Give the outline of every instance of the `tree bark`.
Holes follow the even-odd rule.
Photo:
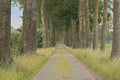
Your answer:
[[[79,46],[81,49],[82,45],[82,0],[79,0]]]
[[[72,32],[72,47],[75,48],[79,48],[79,22],[75,19],[71,19]],[[70,35],[69,33],[68,35]]]
[[[24,54],[28,54],[35,53],[37,48],[36,47],[36,34],[37,20],[37,0],[34,1],[34,2],[31,0],[25,0],[24,3],[23,19],[23,28],[22,32],[23,30],[22,35],[22,49],[21,53]]]
[[[82,39],[81,40],[82,48],[86,48],[86,30],[85,17],[85,0],[84,0],[80,3],[82,3],[82,15],[81,28],[81,37]]]
[[[114,4],[113,13],[114,13],[113,16],[113,43],[112,41],[113,45],[112,44],[111,58],[113,58],[120,57],[120,0],[114,0]]]
[[[67,46],[69,46],[69,30],[67,28],[65,31],[64,42],[64,44]]]
[[[11,64],[13,62],[13,58],[11,52],[11,48],[12,50],[11,46],[12,42],[11,44],[11,23],[10,25],[11,21],[11,0],[0,0],[0,66],[3,64]]]
[[[85,0],[85,18],[86,30],[86,48],[90,48],[91,46],[91,34],[90,27],[89,14],[89,0]]]
[[[76,28],[76,21],[73,19],[71,19],[72,32],[72,48],[75,48],[75,43],[76,39],[75,41],[76,37],[75,38],[76,34],[75,35]]]
[[[101,33],[101,46],[100,51],[103,52],[105,51],[105,47],[106,37],[106,30],[107,22],[108,10],[108,0],[104,0],[104,8],[103,19],[103,23]]]
[[[71,25],[70,25],[68,33],[69,35],[69,41],[68,44],[69,42],[69,47],[72,47],[72,29]]]
[[[37,49],[37,29],[38,15],[38,11],[37,4],[37,0],[34,0],[34,2],[32,2],[32,24],[31,22],[32,26],[32,30],[31,28],[32,32],[31,30],[32,36],[31,35],[32,40],[32,47],[33,51],[32,49],[33,53],[35,53]]]
[[[42,38],[43,46],[43,48],[47,48],[48,46],[48,29],[47,20],[45,19],[47,19],[46,15],[47,17],[46,13],[47,15],[46,10],[46,0],[42,0],[41,7],[41,17],[43,30],[43,36],[42,34],[43,38],[42,36],[43,40]]]
[[[94,26],[93,39],[93,50],[96,50],[98,45],[98,18],[99,8],[99,4],[100,0],[94,0]]]
[[[53,15],[51,13],[50,18],[50,47],[54,47],[55,45],[55,30],[53,22]]]
[[[75,48],[79,48],[79,23],[76,19],[76,26],[75,30],[76,28],[75,33]]]

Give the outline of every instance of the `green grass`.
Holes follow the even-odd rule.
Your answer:
[[[53,48],[50,48],[46,49],[39,49],[37,52],[37,54],[31,55],[26,55],[17,57],[13,57],[15,58],[14,61],[15,59],[15,64],[14,64],[11,66],[7,68],[0,68],[0,80],[32,80],[33,78],[39,70],[40,69],[41,69],[46,62],[54,52],[55,49]]]
[[[106,48],[111,48],[112,46],[112,44],[111,43],[107,44],[109,43],[105,44]],[[101,44],[98,44],[98,46],[99,48]]]
[[[84,63],[90,68],[94,71],[95,71],[96,74],[101,75],[107,78],[109,79],[107,80],[120,80],[120,59],[118,59],[111,61],[110,58],[111,49],[110,46],[112,45],[106,45],[109,47],[107,47],[105,52],[104,53],[100,53],[100,51],[98,50],[94,51],[90,49],[82,49],[84,50],[80,49],[74,49],[67,47],[65,47],[67,50],[79,59]]]

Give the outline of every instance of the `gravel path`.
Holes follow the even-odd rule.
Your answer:
[[[47,63],[43,68],[35,77],[33,80],[95,80],[94,78],[88,70],[87,72],[87,68],[86,70],[83,65],[73,56],[68,52],[61,47],[60,46],[57,50],[56,48],[56,52]]]

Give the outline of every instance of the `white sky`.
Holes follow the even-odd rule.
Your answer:
[[[19,17],[22,16],[23,11],[21,10],[17,7],[16,6],[12,6],[11,11],[11,26],[15,28],[20,28],[22,25],[22,18]]]

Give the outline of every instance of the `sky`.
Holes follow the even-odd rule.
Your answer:
[[[22,16],[23,12],[23,11],[18,8],[19,7],[13,6],[12,5],[11,12],[11,26],[15,28],[20,28],[22,25],[22,18],[19,17]]]

